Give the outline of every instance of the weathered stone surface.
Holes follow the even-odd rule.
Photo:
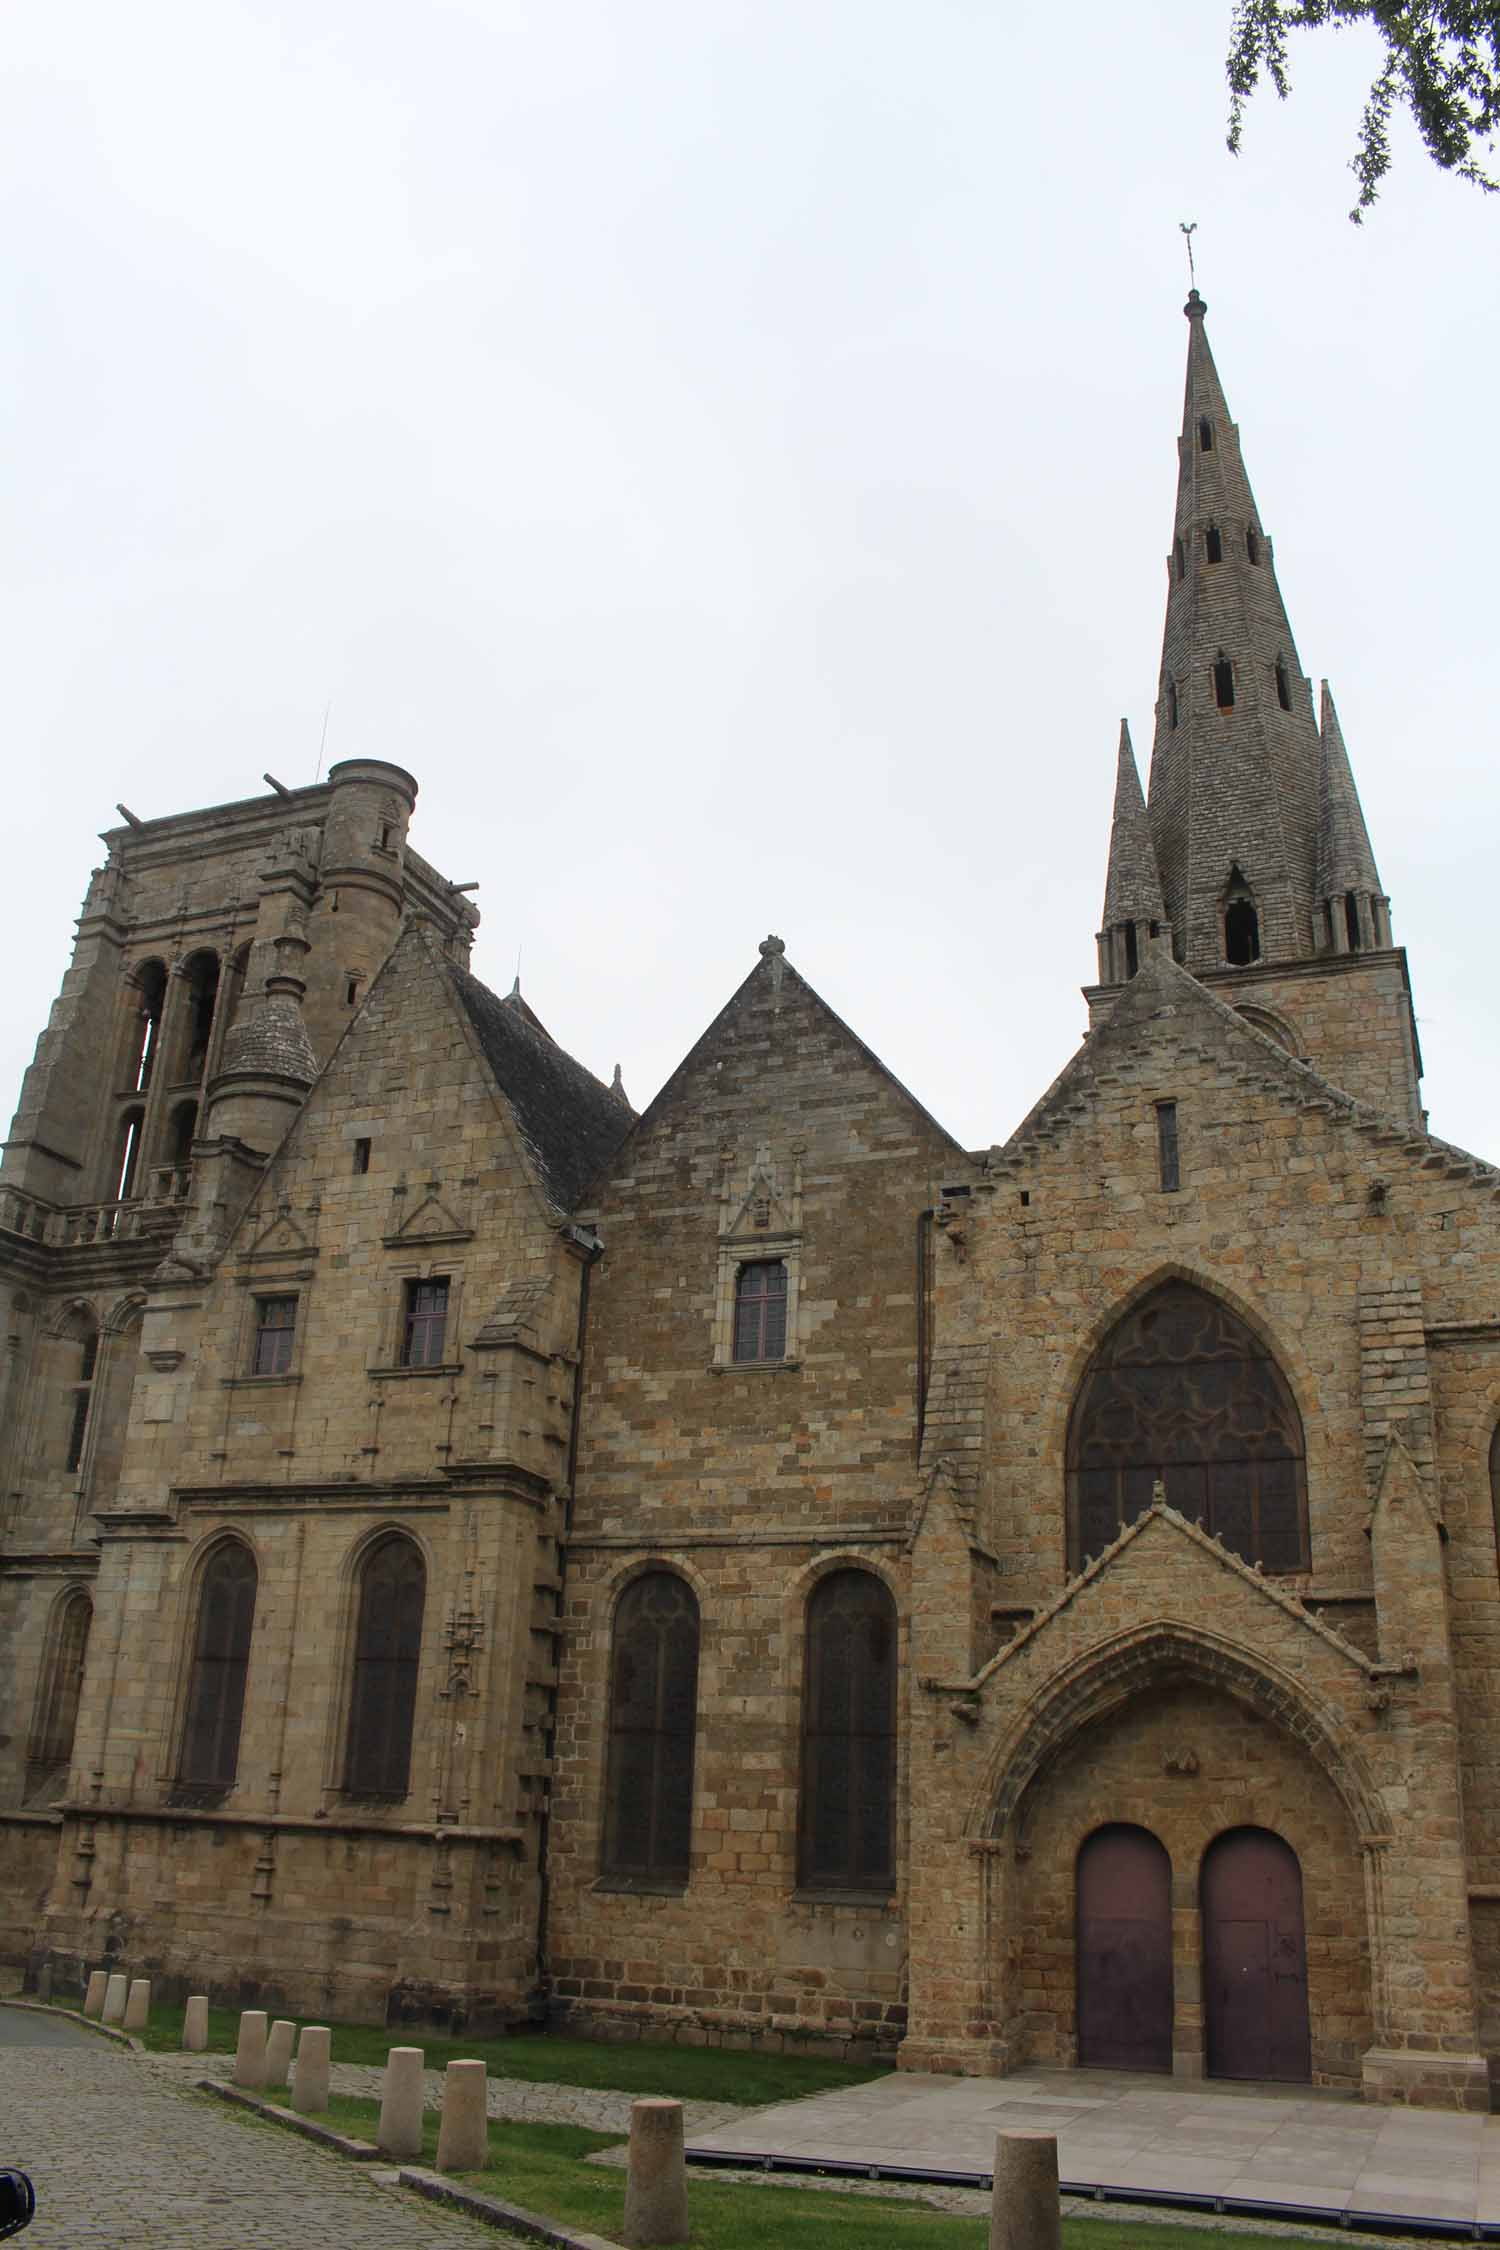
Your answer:
[[[281,2089],[288,2083],[296,2039],[296,2027],[293,2021],[282,2018],[272,2022],[267,2036],[265,2058],[265,2083],[268,2088]]]
[[[124,2017],[128,1996],[129,1979],[122,1973],[112,1972],[108,1977],[100,2019],[107,2024],[119,2025]]]
[[[415,2046],[392,2047],[387,2056],[376,2143],[390,2157],[402,2159],[420,2155],[422,2144],[425,2082],[423,2051]]]
[[[83,2004],[83,2014],[90,2016],[102,2015],[109,1979],[108,1971],[94,1970],[89,1976]]]
[[[1007,2130],[996,2136],[989,2250],[1061,2250],[1061,2223],[1056,2136],[1043,2132]]]
[[[189,1996],[185,2006],[181,2045],[185,2052],[204,2052],[208,2044],[208,2001],[205,1995]]]
[[[482,2060],[450,2060],[445,2072],[436,2162],[438,2170],[452,2172],[482,2170],[488,2159],[488,2133],[486,2069]]]
[[[685,2166],[682,2105],[676,2100],[642,2099],[632,2105],[622,2240],[629,2245],[671,2244],[689,2241],[690,2233]]]
[[[122,2021],[124,2029],[128,2032],[137,2032],[145,2029],[149,2018],[151,1987],[149,1980],[135,1979],[130,1983]]]
[[[304,2114],[322,2113],[328,2108],[331,2049],[331,2035],[328,2027],[304,2025],[298,2038],[292,2081],[292,2107]]]
[[[264,2011],[248,2010],[241,2013],[237,2036],[233,2083],[249,2090],[260,2090],[267,2085],[267,2054],[268,2018]]]

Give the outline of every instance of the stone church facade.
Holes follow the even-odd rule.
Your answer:
[[[1008,1141],[977,1153],[955,1144],[767,938],[749,975],[644,1114],[563,1052],[516,990],[499,999],[468,973],[476,911],[408,842],[416,783],[393,765],[349,760],[319,786],[112,829],[0,1168],[0,1943],[16,1962],[122,1959],[172,1985],[337,2015],[491,2026],[544,2018],[613,2037],[861,2049],[908,2067],[984,2073],[1044,2062],[1319,2083],[1398,2100],[1482,2109],[1500,2042],[1500,1173],[1427,1132],[1411,997],[1332,701],[1303,675],[1195,292],[1149,794],[1122,733],[1099,952],[1083,1046]]]

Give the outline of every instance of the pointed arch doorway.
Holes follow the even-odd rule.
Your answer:
[[[1300,1864],[1290,1846],[1269,1830],[1247,1826],[1221,1835],[1208,1849],[1202,1865],[1201,1894],[1207,2074],[1211,2077],[1306,2082],[1311,2076],[1307,1965]]]
[[[1076,1950],[1077,1974],[1077,2057],[1079,2066],[1171,2073],[1173,2008],[1170,1859],[1160,1841],[1145,1828],[1112,1823],[1093,1832],[1080,1847],[1077,1863]]]

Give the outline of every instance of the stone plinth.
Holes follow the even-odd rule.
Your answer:
[[[376,2141],[380,2150],[391,2157],[405,2159],[420,2155],[422,2146],[424,2079],[424,2051],[414,2047],[394,2047],[388,2053]]]

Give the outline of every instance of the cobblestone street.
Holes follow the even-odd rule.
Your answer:
[[[498,2250],[515,2239],[441,2211],[280,2129],[247,2123],[128,2052],[82,2030],[0,2008],[0,2161],[29,2172],[37,2189],[39,2214],[23,2240],[40,2250],[307,2250],[310,2244],[376,2250]]]

